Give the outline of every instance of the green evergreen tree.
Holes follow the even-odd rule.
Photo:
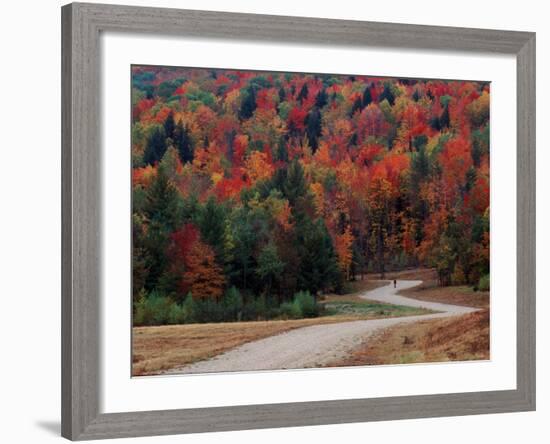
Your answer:
[[[353,103],[350,112],[350,117],[354,117],[352,116],[357,112],[362,110],[363,109],[361,97],[357,97]]]
[[[232,258],[232,262],[226,268],[232,282],[238,287],[245,290],[250,288],[253,269],[253,254],[256,243],[256,233],[252,225],[245,208],[241,208],[234,213],[231,223],[231,247],[229,253]]]
[[[144,152],[143,161],[146,164],[155,164],[161,160],[165,153],[167,148],[166,141],[165,133],[163,127],[156,127],[152,132],[147,141],[147,144]]]
[[[258,260],[258,265],[255,271],[263,283],[266,293],[269,295],[274,285],[277,285],[285,267],[285,263],[280,260],[276,245],[270,241],[261,251]]]
[[[363,94],[362,103],[362,107],[365,108],[372,103],[372,98],[370,86],[369,87],[368,85]]]
[[[173,111],[170,111],[165,121],[164,120],[164,125],[165,137],[173,139],[175,126],[175,123]]]
[[[323,87],[318,93],[315,100],[315,106],[320,109],[324,107],[328,102],[328,96],[326,91]]]
[[[387,100],[390,105],[393,106],[395,102],[395,96],[389,84],[390,83],[386,83],[385,82],[383,91],[381,94],[379,98],[379,102],[382,102],[383,100]]]
[[[430,119],[429,123],[432,128],[437,131],[440,131],[441,129],[441,125],[440,120],[438,116],[434,116]]]
[[[297,229],[299,233],[298,238],[298,249],[300,256],[300,266],[298,278],[298,289],[310,291],[315,297],[319,291],[335,288],[339,280],[339,274],[337,260],[331,238],[322,219],[319,219],[313,222],[306,218]]]
[[[439,124],[441,129],[445,128],[449,128],[450,124],[450,120],[449,109],[448,104],[446,104],[440,117],[439,118]]]
[[[286,92],[284,88],[282,87],[280,87],[278,93],[279,98],[279,102],[281,102],[285,101],[286,97]]]
[[[307,83],[304,83],[297,97],[297,100],[301,103],[308,98],[309,93],[309,89],[308,88]]]
[[[178,151],[179,156],[182,163],[191,163],[194,158],[194,153],[192,140],[188,129],[181,120],[179,120],[174,130],[173,134],[174,144]]]
[[[249,87],[241,93],[242,100],[241,105],[239,112],[240,118],[244,120],[249,119],[253,115],[255,110],[257,106],[256,101],[256,93],[254,87]]]
[[[306,119],[306,132],[308,139],[308,141],[313,153],[315,153],[318,147],[319,142],[319,138],[321,135],[322,130],[321,113],[317,107],[313,107]]]
[[[288,162],[288,151],[286,145],[286,141],[284,137],[281,137],[279,140],[277,149],[276,154],[276,160],[286,163]]]
[[[179,193],[172,182],[169,179],[163,167],[159,167],[157,173],[147,191],[144,212],[149,222],[155,221],[172,230],[178,227],[181,220],[181,199]]]
[[[194,221],[199,229],[201,234],[201,239],[212,247],[216,253],[217,258],[223,263],[223,258],[222,258],[226,218],[226,210],[224,206],[217,203],[215,198],[211,196],[202,207],[200,207],[194,216]]]
[[[412,144],[417,152],[421,149],[426,147],[428,140],[427,136],[423,134],[420,135],[415,137],[414,136]]]
[[[292,207],[296,206],[299,199],[304,197],[307,192],[307,183],[305,177],[303,168],[299,161],[295,159],[289,165],[287,170],[285,182],[284,182],[282,191],[284,195],[289,201]]]

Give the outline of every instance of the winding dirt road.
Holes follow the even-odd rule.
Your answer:
[[[423,281],[397,280],[397,288],[393,288],[393,283],[361,294],[361,298],[393,304],[430,309],[438,313],[382,319],[352,321],[304,327],[245,344],[207,360],[201,361],[182,367],[172,369],[166,372],[172,374],[267,370],[318,367],[326,363],[343,357],[351,350],[360,344],[377,330],[398,324],[409,323],[417,321],[462,315],[478,310],[474,308],[418,300],[398,295],[397,291],[420,285]]]

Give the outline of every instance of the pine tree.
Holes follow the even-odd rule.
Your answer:
[[[164,120],[164,125],[165,137],[173,139],[175,126],[175,123],[173,111],[170,111],[165,121]]]
[[[164,155],[167,149],[165,133],[164,128],[160,127],[156,127],[153,131],[148,139],[146,148],[144,152],[143,160],[145,164],[153,165],[160,161]]]
[[[278,93],[279,98],[279,102],[281,102],[285,101],[286,97],[286,92],[284,88],[282,87],[280,87]]]
[[[367,86],[367,87],[364,92],[362,100],[362,107],[365,108],[372,103],[372,98],[370,86]]]
[[[301,103],[308,98],[309,93],[309,89],[308,88],[307,83],[304,83],[298,95],[297,100]]]
[[[298,278],[298,289],[310,291],[314,296],[320,291],[328,289],[336,286],[339,280],[339,276],[337,260],[331,238],[322,219],[319,219],[313,222],[306,218],[297,229],[299,233],[297,246],[300,256],[300,268]]]
[[[174,229],[180,224],[181,206],[181,199],[177,190],[162,167],[159,167],[156,175],[146,193],[146,200],[144,208],[144,213],[150,222],[156,222],[170,230]]]
[[[243,96],[239,113],[240,118],[244,120],[249,119],[253,115],[255,110],[257,106],[256,101],[256,95],[254,87],[250,87],[242,93]]]
[[[328,96],[325,89],[323,87],[323,89],[319,91],[316,97],[315,102],[315,106],[318,108],[323,108],[328,102]]]
[[[276,160],[286,163],[288,162],[288,151],[286,145],[286,141],[284,137],[281,137],[279,140],[277,149],[276,154]]]
[[[169,179],[163,168],[159,167],[156,175],[146,192],[143,214],[147,225],[142,245],[143,250],[142,255],[147,258],[146,267],[148,271],[145,287],[149,291],[158,287],[160,279],[168,272],[170,264],[166,252],[170,239],[170,235],[181,222],[181,199],[177,190]]]
[[[446,104],[442,113],[439,119],[440,128],[442,129],[445,128],[449,128],[450,124],[450,118],[448,104]]]
[[[214,249],[217,257],[221,260],[221,256],[223,248],[224,235],[226,223],[226,212],[224,207],[216,202],[215,197],[210,197],[194,216],[194,220],[201,233],[201,239]]]
[[[391,106],[393,106],[395,102],[395,96],[389,84],[385,82],[383,91],[379,98],[379,102],[383,101],[385,98]]]
[[[288,167],[287,172],[286,179],[283,185],[283,192],[285,196],[289,201],[292,207],[296,206],[298,200],[306,195],[307,189],[307,185],[303,168],[298,160],[293,160]]]
[[[269,243],[261,251],[258,258],[258,265],[256,269],[256,273],[262,281],[267,294],[270,294],[273,286],[277,284],[286,265],[280,260],[276,245],[273,243]]]
[[[350,117],[354,117],[352,116],[357,112],[362,110],[362,101],[361,97],[357,97],[353,103],[353,104],[350,111]]]
[[[317,107],[313,107],[306,119],[306,132],[308,139],[309,144],[314,154],[318,147],[318,140],[321,135],[322,129],[321,115],[319,110]]]
[[[180,120],[177,124],[174,130],[174,143],[178,151],[179,156],[182,163],[191,163],[194,158],[194,152],[191,138],[187,127],[182,124],[184,123]]]

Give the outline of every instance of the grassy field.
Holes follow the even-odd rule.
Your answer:
[[[386,282],[359,281],[353,283],[349,295],[325,295],[321,303],[325,305],[325,315],[317,318],[289,320],[178,325],[173,326],[133,327],[133,353],[132,374],[136,376],[153,375],[169,369],[212,357],[242,344],[294,329],[313,325],[369,319],[404,316],[430,313],[426,310],[380,303],[359,298],[358,293],[386,285]]]
[[[324,303],[326,315],[356,315],[366,319],[386,317],[407,316],[420,314],[429,312],[414,307],[400,306],[373,301],[367,301],[356,295],[350,296],[330,296],[325,299]]]
[[[421,321],[413,324],[399,325],[382,331],[351,352],[346,358],[326,364],[329,366],[342,366],[373,365],[456,361],[479,360],[489,359],[489,310],[484,310],[455,318]]]

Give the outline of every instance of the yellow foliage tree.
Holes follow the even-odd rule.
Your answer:
[[[257,181],[262,180],[269,179],[272,175],[274,171],[274,167],[268,160],[266,153],[259,151],[252,151],[247,158],[245,162],[245,167],[252,184],[255,184]]]
[[[353,258],[353,252],[352,247],[354,239],[350,226],[348,225],[343,233],[336,236],[335,243],[335,248],[337,253],[339,266],[342,271],[346,276],[346,280],[350,280],[350,274],[351,266]]]

